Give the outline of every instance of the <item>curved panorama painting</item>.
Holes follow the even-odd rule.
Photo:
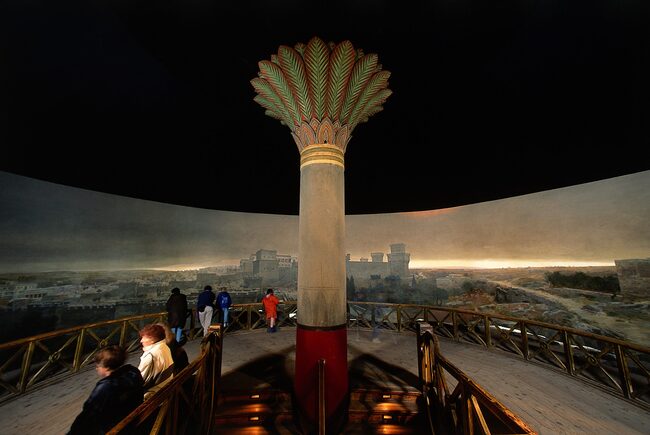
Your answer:
[[[506,199],[439,210],[370,215],[350,215],[345,219],[349,299],[445,305],[507,314],[561,324],[650,345],[650,317],[647,312],[650,289],[650,170],[625,176]],[[179,286],[192,302],[204,285],[228,286],[236,302],[257,301],[266,287],[273,287],[283,299],[296,298],[298,217],[198,209],[147,201],[73,188],[0,172],[0,308],[10,321],[0,341],[90,321],[160,310],[172,287]]]

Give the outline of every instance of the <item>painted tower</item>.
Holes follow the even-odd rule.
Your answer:
[[[306,44],[298,43],[294,47],[280,46],[277,55],[271,55],[271,59],[259,62],[259,77],[250,81],[258,95],[253,99],[266,109],[265,113],[289,127],[300,152],[300,189],[298,299],[298,324],[296,336],[296,361],[294,387],[302,422],[313,427],[317,421],[318,361],[325,360],[325,391],[327,431],[333,433],[340,429],[348,401],[347,335],[346,298],[344,171],[344,154],[353,128],[383,109],[382,105],[392,92],[387,88],[390,72],[382,70],[377,54],[366,54],[348,41],[327,44],[315,36]]]

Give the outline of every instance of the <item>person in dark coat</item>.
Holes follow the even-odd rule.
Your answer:
[[[204,336],[208,336],[207,335],[209,331],[209,326],[211,325],[214,307],[214,304],[216,296],[212,289],[211,285],[206,285],[203,291],[199,295],[197,301],[197,309],[199,321],[202,327]]]
[[[165,329],[165,341],[170,350],[174,364],[173,373],[175,375],[177,374],[189,365],[188,355],[183,347],[187,340],[184,336],[181,341],[177,341],[168,324],[163,322],[164,323],[156,323]]]
[[[182,294],[177,287],[171,290],[172,294],[167,301],[166,306],[168,314],[168,322],[170,327],[176,338],[177,343],[181,341],[186,320],[186,317],[188,309],[188,305],[186,295]]]
[[[137,368],[129,364],[124,364],[126,357],[126,352],[122,347],[114,345],[99,350],[95,356],[96,370],[101,378],[84,404],[81,412],[73,422],[68,435],[86,435],[105,434],[122,420],[143,402],[144,393],[142,376]]]

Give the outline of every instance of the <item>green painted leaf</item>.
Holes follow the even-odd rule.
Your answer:
[[[335,47],[330,56],[329,63],[326,113],[332,121],[336,121],[339,117],[340,112],[347,87],[355,61],[356,55],[354,48],[350,41],[344,41]]]
[[[307,79],[312,106],[312,117],[320,121],[323,119],[325,111],[326,94],[327,84],[327,68],[329,57],[329,49],[325,43],[318,37],[314,37],[309,42],[306,48],[304,56],[304,61],[307,75]]]
[[[349,81],[343,106],[342,105],[340,120],[342,124],[347,123],[355,104],[356,104],[358,97],[375,71],[378,59],[376,54],[368,54],[357,61],[352,71],[351,76]]]
[[[379,112],[383,111],[383,106],[379,105],[380,106],[375,106],[371,109],[367,111],[362,115],[362,120],[361,118],[357,124],[359,124],[364,123],[368,121],[370,117],[374,115]]]
[[[279,115],[275,112],[271,110],[265,110],[265,115],[278,120],[282,123],[280,124],[286,125],[285,121],[284,120],[281,115]]]
[[[390,75],[390,71],[379,71],[372,76],[365,87],[363,89],[353,109],[348,122],[352,125],[357,123],[357,120],[367,106],[369,101],[382,89],[386,88],[387,86]]]
[[[308,87],[304,63],[302,58],[296,50],[286,46],[280,46],[278,54],[279,63],[284,72],[294,95],[298,103],[300,111],[300,119],[308,121],[311,119],[312,107]]]
[[[294,47],[294,49],[302,56],[300,57],[304,57],[304,53],[306,48],[306,45],[303,43],[297,43]]]
[[[369,117],[382,110],[383,110],[382,105],[392,93],[391,89],[384,88],[379,91],[370,99],[365,107],[355,122],[350,124],[353,129],[358,123],[367,121]]]
[[[299,125],[299,110],[292,92],[281,68],[277,65],[269,61],[261,61],[258,63],[260,70],[260,74],[272,87],[281,99],[289,114],[292,121],[292,125]]]
[[[286,121],[290,121],[291,117],[281,99],[270,84],[265,79],[259,78],[251,79],[251,83],[260,98],[269,103],[271,107],[263,106],[264,107],[274,111],[282,116]],[[260,104],[257,99],[253,99]],[[290,122],[288,125],[292,125]]]

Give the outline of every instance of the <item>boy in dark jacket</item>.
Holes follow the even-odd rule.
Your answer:
[[[84,404],[81,412],[75,419],[67,435],[87,435],[104,434],[116,425],[143,402],[144,393],[142,376],[137,368],[129,364],[125,365],[126,353],[124,349],[119,346],[109,346],[98,351],[95,357],[96,371],[101,378]]]

